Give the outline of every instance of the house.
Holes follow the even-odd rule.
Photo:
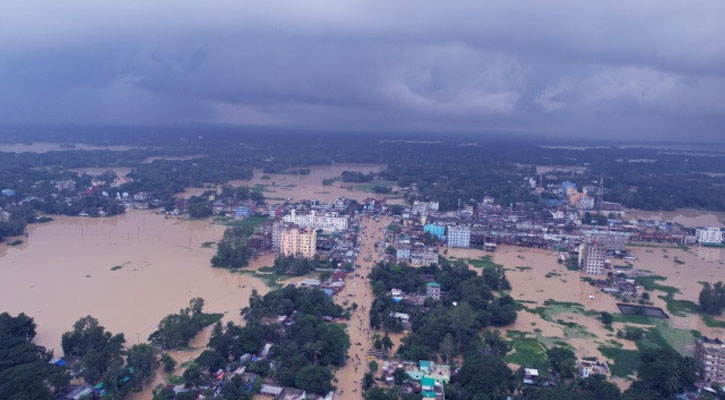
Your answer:
[[[426,297],[428,297],[432,298],[437,301],[441,300],[440,299],[440,286],[441,285],[436,282],[428,282],[426,285]]]
[[[537,383],[538,383],[539,377],[539,373],[538,369],[529,368],[525,368],[524,371],[523,384],[533,385]]]
[[[408,324],[410,320],[410,318],[409,314],[405,313],[395,312],[390,314],[395,318],[398,319],[404,324]]]
[[[252,212],[253,211],[251,206],[238,206],[234,208],[235,219],[236,218],[245,218],[251,216]]]
[[[306,391],[302,390],[293,388],[285,387],[281,393],[277,396],[276,396],[275,400],[298,400],[307,399]]]
[[[278,396],[279,395],[283,392],[284,388],[282,387],[266,384],[262,384],[259,393],[263,395],[274,397]]]
[[[607,363],[594,360],[589,360],[583,359],[578,362],[578,368],[580,377],[585,378],[590,376],[599,374],[601,375],[608,376],[611,374]]]
[[[93,389],[89,386],[85,385],[83,386],[79,386],[74,389],[63,398],[66,400],[78,400],[82,398],[88,397],[89,399],[93,392]]]
[[[297,285],[299,287],[316,288],[320,286],[321,282],[316,279],[308,278],[299,282]]]

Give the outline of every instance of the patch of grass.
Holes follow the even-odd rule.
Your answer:
[[[111,271],[116,271],[121,269],[124,267],[121,265],[117,265],[110,268]]]
[[[667,310],[674,315],[679,316],[684,316],[688,313],[696,314],[700,313],[700,308],[698,304],[688,300],[678,300],[674,298],[675,294],[681,293],[678,288],[661,284],[659,282],[667,279],[666,277],[657,275],[640,277],[634,279],[648,291],[657,290],[665,293],[665,296],[657,296],[661,299],[665,301]]]
[[[262,273],[255,271],[241,269],[237,269],[233,272],[251,275],[263,281],[265,285],[271,289],[277,289],[283,286],[277,281],[286,278],[286,276],[281,276],[274,273]],[[270,267],[260,267],[260,271],[264,268],[272,268]]]
[[[705,324],[709,327],[724,329],[725,329],[725,321],[718,320],[709,315],[702,314],[702,318]]]
[[[642,363],[640,357],[639,351],[635,350],[626,350],[613,346],[599,346],[598,349],[604,356],[612,360],[612,361],[609,365],[612,375],[622,377],[626,377],[632,375],[641,367]]]
[[[397,182],[385,180],[373,180],[373,181],[360,184],[353,186],[354,189],[366,192],[374,192],[374,187],[391,187],[396,186]]]
[[[662,285],[657,282],[659,281],[663,281],[667,279],[666,277],[658,275],[652,275],[650,276],[643,276],[635,278],[635,281],[640,284],[648,291],[657,290],[661,291],[665,293],[671,293],[673,294],[681,292],[677,288],[670,286]]]
[[[208,326],[213,324],[222,319],[223,315],[223,313],[201,313],[199,317],[200,322],[204,326]]]
[[[477,259],[467,259],[468,263],[472,265],[473,267],[478,268],[488,268],[503,267],[503,265],[495,263],[491,255],[485,255]]]
[[[673,293],[669,293],[665,296],[658,296],[659,298],[664,300],[666,304],[667,310],[674,315],[683,317],[687,315],[687,313],[697,314],[700,313],[700,309],[699,305],[691,301],[687,300],[679,300],[675,299]]]
[[[273,191],[266,188],[269,186],[271,185],[255,184],[251,189],[258,192],[273,192]]]
[[[545,348],[536,338],[517,338],[512,341],[513,352],[508,354],[505,358],[505,362],[513,363],[522,366],[538,368],[542,371],[548,370],[548,359]]]
[[[181,376],[173,375],[169,377],[169,383],[173,385],[182,385],[185,383],[185,379]]]

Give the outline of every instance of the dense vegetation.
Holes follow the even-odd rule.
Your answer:
[[[343,328],[333,323],[324,322],[323,317],[343,318],[347,316],[343,309],[321,291],[314,289],[296,288],[291,285],[259,297],[255,290],[250,299],[250,306],[242,310],[247,322],[243,328],[230,322],[225,325],[218,323],[214,326],[208,349],[197,358],[192,373],[209,374],[227,365],[229,360],[233,360],[246,353],[259,354],[267,343],[271,348],[267,359],[261,359],[249,365],[247,370],[265,377],[273,377],[282,385],[300,388],[312,393],[325,394],[332,389],[332,368],[342,366],[345,362],[349,339]],[[264,318],[276,318],[283,315],[290,322],[282,326],[275,322],[265,322]],[[270,367],[271,363],[275,365],[274,369]]]
[[[0,398],[10,400],[23,400],[28,399],[51,400],[56,398],[56,392],[62,390],[67,386],[69,379],[64,367],[57,366],[49,363],[52,358],[52,353],[40,346],[35,345],[32,341],[36,334],[36,326],[33,319],[22,313],[14,317],[5,312],[0,314]]]
[[[274,272],[279,275],[286,275],[301,276],[309,273],[319,266],[323,266],[317,255],[313,260],[291,256],[285,257],[280,256],[275,258],[273,265]]]
[[[432,265],[425,267],[415,268],[402,264],[379,264],[372,269],[370,279],[375,297],[370,310],[370,323],[372,328],[395,332],[401,332],[403,327],[401,321],[392,314],[396,312],[408,313],[411,318],[412,331],[403,340],[398,352],[403,358],[413,360],[434,359],[436,354],[443,354],[449,357],[468,351],[482,329],[489,326],[504,326],[513,323],[517,317],[513,300],[509,295],[496,296],[492,290],[508,290],[510,286],[501,267],[492,267],[486,277],[478,275],[462,262],[452,264],[444,260],[440,266]],[[422,307],[406,300],[396,301],[388,294],[391,289],[397,288],[411,295],[425,293],[426,277],[440,284],[442,293],[441,300],[426,299]]]
[[[228,227],[225,231],[222,238],[217,244],[217,250],[211,261],[212,266],[230,268],[232,269],[246,267],[251,259],[256,256],[256,251],[249,245],[248,239],[254,232],[254,228],[250,226],[245,225],[241,226]]]
[[[189,306],[181,310],[176,314],[170,314],[165,317],[159,322],[158,329],[149,336],[149,341],[159,346],[163,349],[173,349],[187,346],[189,341],[202,329],[221,319],[222,314],[207,314],[203,312],[204,300],[201,298],[192,298],[190,302]]]
[[[721,315],[725,307],[725,287],[722,282],[718,282],[713,285],[707,282],[705,282],[699,296],[699,304],[702,312],[713,315]]]
[[[139,148],[122,151],[96,150],[59,151],[40,154],[0,154],[0,187],[14,189],[22,196],[31,194],[35,183],[59,178],[67,168],[125,166],[135,167],[130,176],[135,180],[119,188],[130,193],[148,192],[161,204],[186,187],[220,184],[232,179],[248,179],[256,167],[267,173],[309,173],[309,166],[345,162],[387,163],[379,177],[413,189],[406,194],[407,199],[438,200],[443,210],[456,209],[459,203],[468,204],[487,195],[504,205],[517,202],[539,202],[525,178],[537,176],[533,166],[579,166],[582,173],[548,172],[542,178],[544,184],[558,184],[564,179],[576,182],[580,186],[596,184],[602,174],[605,179],[605,200],[621,202],[627,206],[652,210],[691,207],[725,211],[725,177],[717,174],[725,173],[724,151],[714,147],[698,151],[682,151],[642,147],[627,148],[609,145],[584,148],[545,147],[524,140],[474,137],[432,137],[429,142],[399,134],[401,140],[365,135],[341,135],[277,130],[215,127],[160,129],[137,129],[132,133],[112,127],[90,128],[78,127],[62,132],[28,127],[0,133],[0,141],[44,141],[81,142],[102,145],[131,145]],[[370,174],[348,173],[340,178],[349,182],[360,182],[374,178]],[[143,163],[148,157],[195,155],[194,159],[159,159]],[[376,185],[383,191],[387,186]]]

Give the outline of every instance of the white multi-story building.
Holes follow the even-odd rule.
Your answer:
[[[439,202],[432,201],[430,202],[419,201],[415,200],[412,207],[412,212],[423,215],[427,214],[428,212],[435,211],[439,211]]]
[[[587,274],[596,275],[601,275],[604,271],[606,251],[605,248],[595,243],[582,243],[579,248],[579,268]]]
[[[723,240],[723,234],[722,230],[718,227],[706,227],[708,228],[697,229],[697,237],[698,243],[707,245],[722,244]]]
[[[306,215],[297,215],[295,210],[292,210],[291,214],[284,216],[282,221],[293,223],[301,227],[315,229],[321,229],[325,232],[346,230],[348,227],[348,218],[339,216],[335,214],[326,214],[319,215],[314,211]]]
[[[448,247],[463,248],[469,248],[470,246],[471,231],[469,227],[465,226],[449,226],[447,235]]]

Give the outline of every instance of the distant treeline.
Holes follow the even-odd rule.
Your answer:
[[[346,162],[379,163],[387,165],[378,176],[402,187],[415,186],[407,195],[406,200],[437,200],[445,211],[491,196],[501,205],[519,202],[540,202],[540,198],[532,193],[526,177],[538,178],[534,166],[585,166],[581,174],[554,172],[545,174],[544,183],[559,183],[563,180],[574,180],[578,185],[597,185],[601,175],[605,178],[605,199],[648,210],[670,210],[686,206],[725,212],[725,152],[715,147],[705,151],[664,151],[660,148],[629,148],[610,146],[579,149],[542,147],[530,141],[512,139],[464,137],[428,137],[429,141],[392,141],[380,135],[338,134],[284,130],[223,127],[153,128],[78,128],[54,129],[36,127],[0,132],[0,141],[56,141],[102,145],[132,145],[140,148],[125,151],[95,150],[58,151],[41,154],[18,154],[0,153],[0,185],[4,188],[22,187],[23,180],[52,179],[63,174],[64,168],[123,166],[135,167],[131,175],[136,181],[121,187],[128,191],[148,191],[162,200],[188,187],[222,183],[232,179],[248,179],[256,168],[268,173],[307,173],[310,166]],[[346,171],[340,179],[347,182],[367,182],[373,175]],[[159,160],[143,163],[149,156],[200,155],[192,160]],[[402,139],[419,139],[400,135]]]

